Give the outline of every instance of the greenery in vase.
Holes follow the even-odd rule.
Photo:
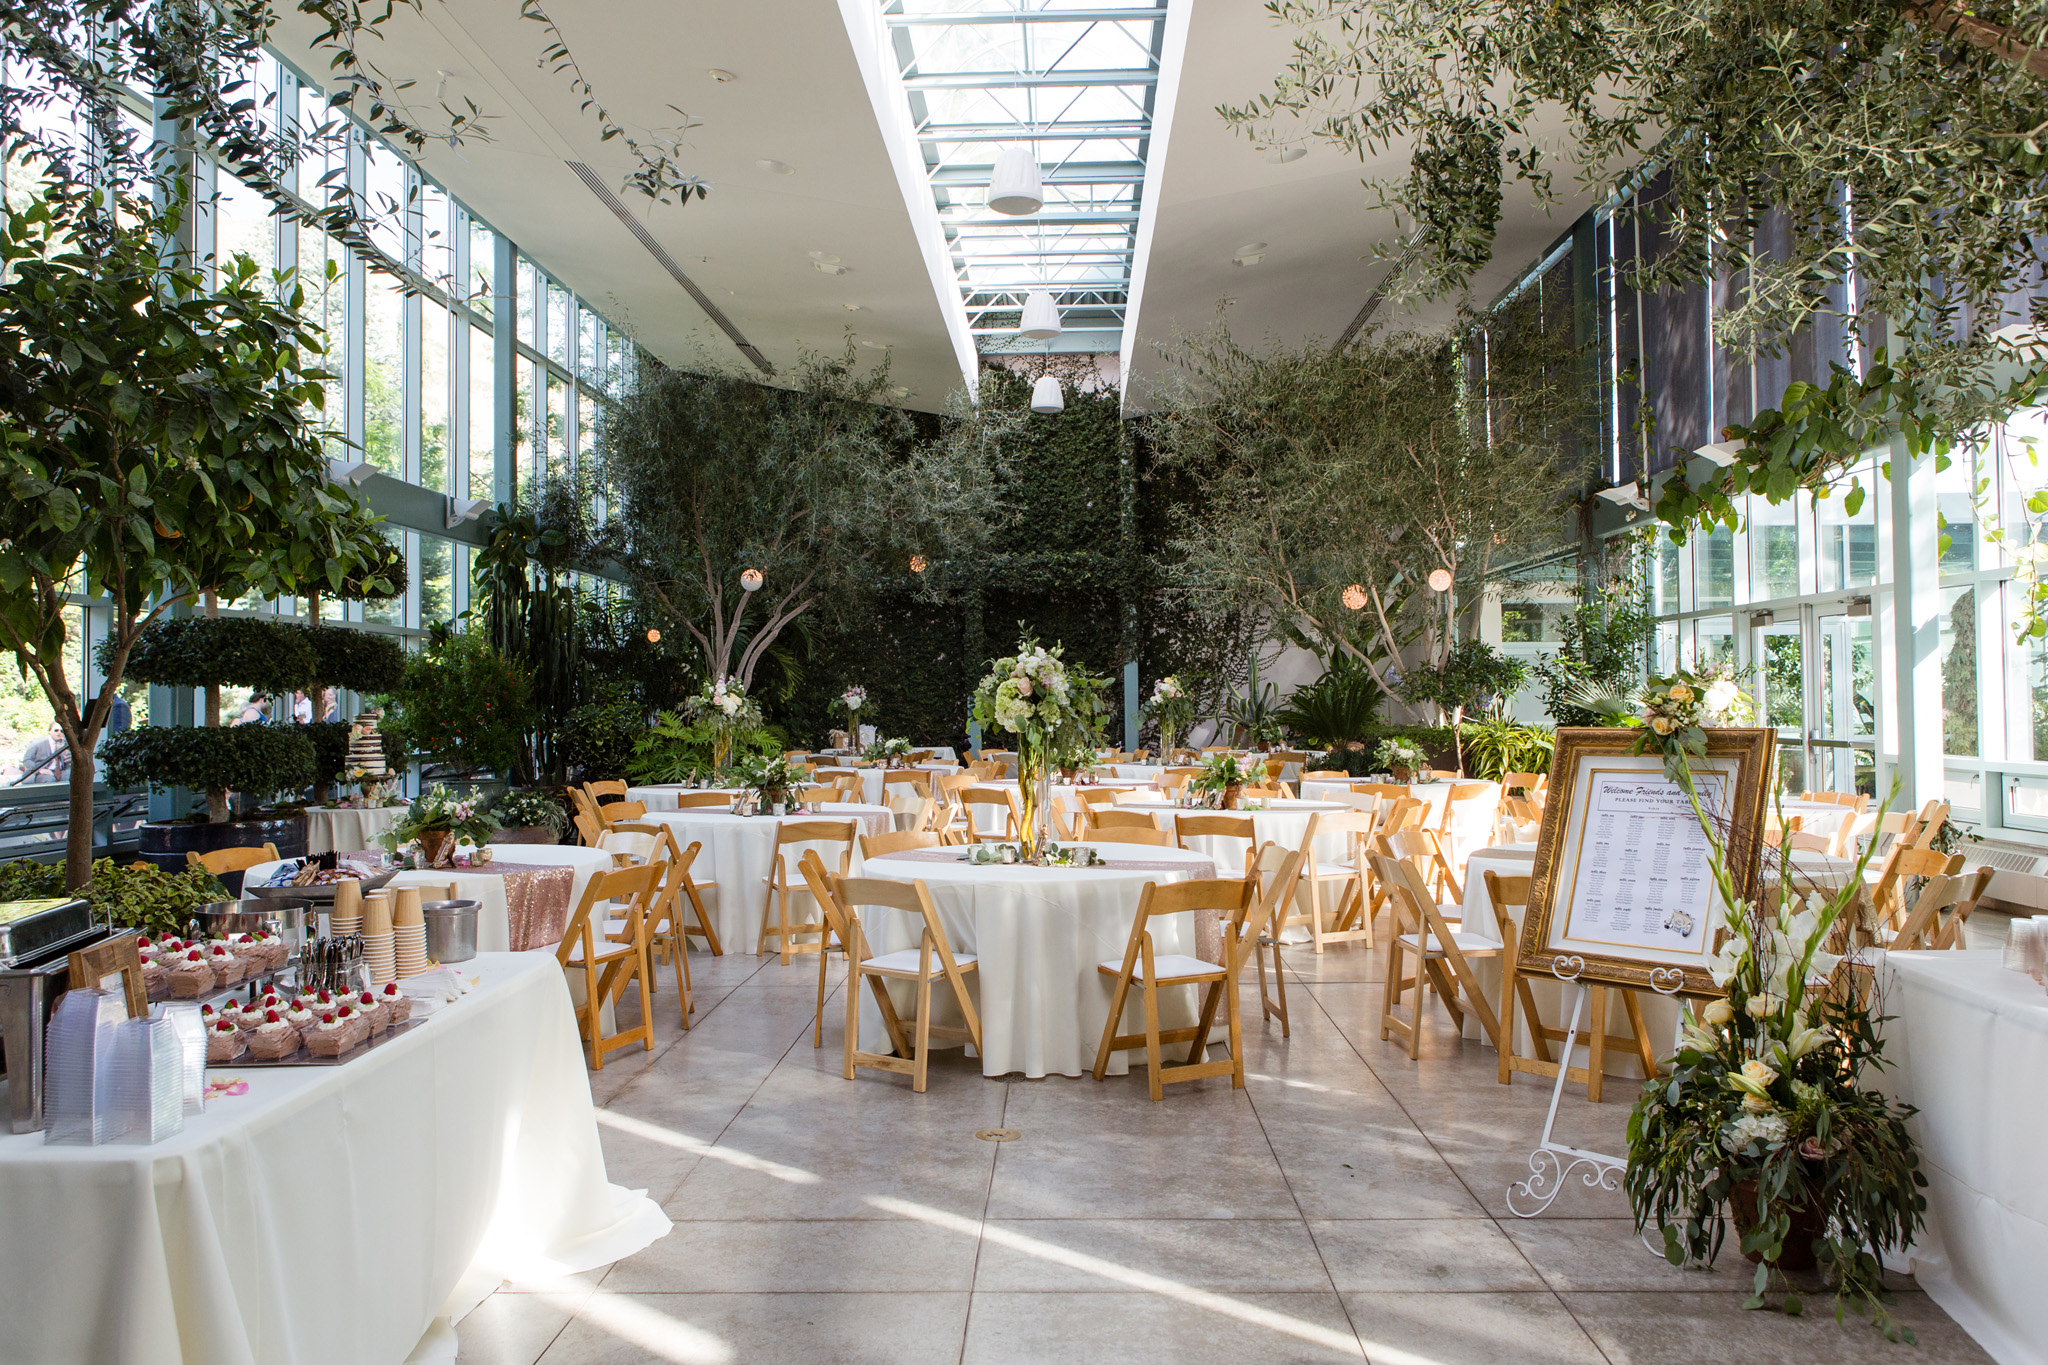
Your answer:
[[[794,794],[806,781],[803,770],[779,756],[754,754],[743,758],[735,767],[733,774],[739,786],[758,795],[759,802],[764,808],[779,803],[787,804],[794,799]]]
[[[1428,757],[1419,746],[1398,739],[1390,738],[1381,742],[1374,753],[1374,760],[1383,771],[1391,772],[1397,769],[1405,769],[1414,775],[1419,775],[1430,766]]]
[[[500,820],[490,812],[477,788],[469,788],[458,796],[445,785],[436,783],[413,802],[404,817],[382,837],[388,850],[418,840],[424,833],[450,833],[460,842],[482,845],[500,828]]]
[[[523,828],[546,827],[560,840],[569,827],[569,818],[561,803],[546,791],[535,788],[509,789],[493,797],[486,804],[485,810],[503,828]]]
[[[707,683],[698,693],[686,701],[684,710],[693,722],[711,735],[713,746],[713,766],[729,766],[735,759],[737,742],[744,736],[753,735],[762,729],[762,714],[758,703],[735,681],[720,678]]]

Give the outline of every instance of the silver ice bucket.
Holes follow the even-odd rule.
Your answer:
[[[421,906],[425,925],[427,954],[431,959],[446,964],[471,960],[477,953],[479,902],[473,899],[425,901]]]

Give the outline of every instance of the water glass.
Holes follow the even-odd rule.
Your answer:
[[[2026,971],[2030,941],[2038,937],[2038,928],[2031,919],[2014,918],[2010,923],[2002,958],[2002,964],[2007,970]]]

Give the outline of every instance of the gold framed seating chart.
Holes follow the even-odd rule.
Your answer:
[[[1665,773],[1662,753],[1630,754],[1642,731],[1628,728],[1559,728],[1518,957],[1518,970],[1583,982],[1701,997],[1720,995],[1707,968],[1722,938],[1723,909],[1709,865],[1710,845],[1683,788]],[[1737,898],[1753,899],[1757,893],[1775,730],[1708,728],[1706,755],[1689,761],[1701,805],[1720,832]]]

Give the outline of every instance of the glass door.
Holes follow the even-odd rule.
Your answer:
[[[1808,780],[1808,762],[1805,747],[1806,696],[1803,634],[1800,620],[1794,619],[1753,628],[1751,657],[1756,667],[1757,724],[1778,729],[1779,788],[1793,795],[1817,785]]]
[[[1812,785],[1833,791],[1875,793],[1874,740],[1876,720],[1876,652],[1871,616],[1848,616],[1838,609],[1817,616],[1816,721],[1810,737]]]

